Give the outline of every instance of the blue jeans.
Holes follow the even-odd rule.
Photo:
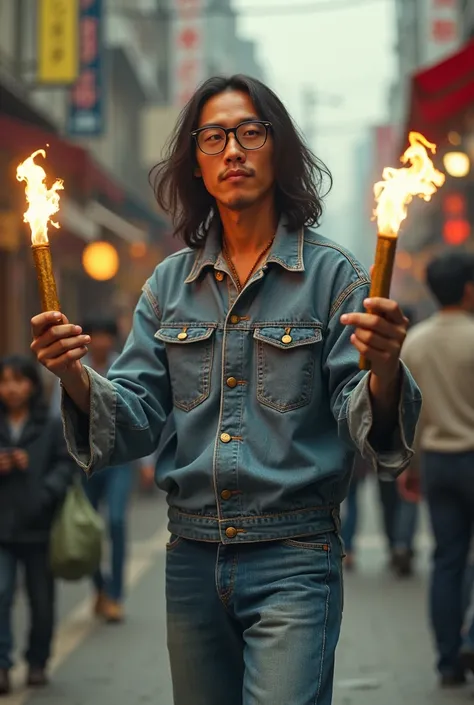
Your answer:
[[[425,497],[428,505],[435,542],[430,593],[430,611],[438,652],[438,670],[443,674],[449,675],[460,671],[459,654],[462,644],[461,634],[464,616],[463,592],[474,519],[474,453],[445,454],[429,452],[424,454],[422,460]]]
[[[104,591],[111,600],[120,601],[123,596],[124,574],[127,534],[126,530],[127,510],[132,487],[132,465],[126,465],[110,467],[95,474],[89,479],[85,478],[84,483],[85,492],[94,508],[99,509],[101,502],[105,501],[107,505],[109,535],[111,543],[111,569],[109,577],[105,577],[100,569],[93,575],[93,581],[97,591]]]
[[[339,636],[343,604],[341,539],[333,532],[305,538],[233,546],[186,540],[173,536],[167,548],[166,586],[168,643],[175,705],[322,705],[330,705],[332,697],[335,651]]]
[[[12,665],[13,638],[11,624],[12,611],[14,599],[18,564],[23,564],[26,590],[30,607],[30,625],[28,647],[25,656],[30,666],[44,668],[49,658],[54,625],[54,582],[49,563],[49,546],[45,543],[37,543],[0,545],[0,668],[9,669]]]

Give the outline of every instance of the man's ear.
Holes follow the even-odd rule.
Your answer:
[[[194,170],[194,175],[196,178],[200,178],[202,177],[202,173],[200,168],[198,167],[197,166]]]

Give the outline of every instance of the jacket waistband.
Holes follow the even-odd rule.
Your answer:
[[[168,512],[169,522],[168,526],[170,533],[187,539],[214,542],[219,542],[224,544],[247,543],[262,541],[278,540],[334,531],[339,534],[341,526],[339,506],[321,506],[312,508],[265,515],[227,518],[220,521],[218,517],[187,513],[175,507],[170,507]]]

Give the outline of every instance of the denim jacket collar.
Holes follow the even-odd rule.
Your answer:
[[[280,219],[273,244],[267,262],[273,262],[281,266],[288,271],[303,272],[305,268],[303,259],[304,229],[300,228],[299,232],[290,232],[284,222]],[[209,267],[216,267],[219,261],[221,250],[221,233],[220,222],[215,221],[210,228],[203,248],[197,255],[192,269],[184,283],[191,283],[197,280],[203,270]]]

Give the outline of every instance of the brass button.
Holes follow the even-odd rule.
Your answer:
[[[177,337],[179,340],[183,340],[187,339],[188,335],[186,332],[183,331],[179,333]]]
[[[236,324],[239,323],[240,319],[240,317],[234,314],[235,315],[231,315],[230,319],[230,323],[232,324]]]
[[[224,500],[228,500],[231,498],[232,494],[233,493],[229,490],[223,490],[221,493],[221,498]]]
[[[231,436],[227,433],[225,432],[220,435],[220,440],[224,443],[229,443],[231,440]]]
[[[224,277],[224,273],[221,271],[216,271],[215,274],[215,279],[220,282],[223,281]]]
[[[238,533],[236,528],[232,527],[228,527],[225,532],[226,536],[231,539],[236,537],[237,533]]]
[[[292,342],[292,338],[290,335],[286,334],[281,339],[284,344],[288,344]]]
[[[227,386],[231,388],[235,388],[236,387],[238,383],[235,377],[229,377],[226,382]]]

